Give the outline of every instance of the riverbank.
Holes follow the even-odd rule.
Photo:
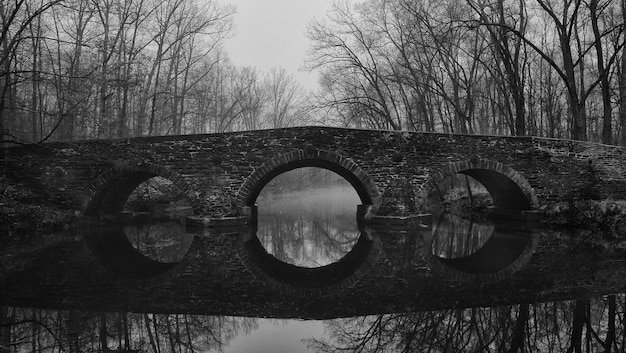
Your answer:
[[[608,235],[619,236],[626,233],[626,200],[609,200],[585,200],[579,201],[561,202],[549,207],[540,210],[544,213],[543,221],[551,227],[561,227],[578,228],[601,231]]]
[[[544,206],[530,212],[529,216],[522,214],[519,217],[526,221],[536,223],[552,229],[567,228],[576,228],[594,231],[601,231],[613,235],[626,234],[626,200],[594,200],[562,201],[549,206]],[[494,215],[502,215],[515,218],[516,212],[500,211],[494,212],[489,198],[482,196],[475,197],[471,208],[466,197],[455,200],[449,200],[444,204],[443,211],[463,218],[483,221],[490,217],[499,217]]]

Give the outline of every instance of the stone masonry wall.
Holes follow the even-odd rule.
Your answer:
[[[53,143],[30,146],[4,147],[0,155],[1,174],[24,183],[39,192],[44,200],[69,209],[85,212],[96,194],[111,181],[133,171],[167,177],[183,188],[194,203],[196,215],[215,218],[241,215],[243,204],[238,196],[249,177],[271,160],[297,152],[304,158],[315,160],[316,151],[326,151],[343,158],[364,172],[383,198],[398,192],[384,192],[391,181],[400,180],[400,185],[410,185],[418,203],[404,209],[418,209],[424,197],[432,187],[432,182],[452,173],[461,166],[486,168],[499,172],[505,169],[516,172],[520,176],[516,183],[525,182],[531,187],[525,193],[536,198],[531,207],[537,208],[567,199],[605,198],[626,199],[626,149],[585,142],[527,137],[507,137],[383,131],[314,127],[298,127],[281,129],[217,134],[134,138],[130,139]],[[379,198],[375,203],[390,202]]]

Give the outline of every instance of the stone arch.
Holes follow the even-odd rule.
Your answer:
[[[110,214],[118,212],[122,210],[128,198],[135,188],[148,179],[157,176],[165,178],[173,182],[181,191],[185,195],[189,198],[189,192],[190,188],[183,178],[177,174],[164,167],[149,163],[126,163],[117,165],[101,174],[94,180],[90,186],[91,195],[86,206],[84,214],[90,216],[95,216],[103,214]],[[197,200],[191,198],[190,201],[196,210]]]
[[[263,164],[251,174],[240,188],[235,200],[238,207],[253,206],[258,196],[265,185],[278,175],[291,170],[302,167],[317,167],[330,170],[338,174],[344,178],[350,183],[357,193],[363,205],[371,205],[375,208],[379,205],[381,197],[377,187],[366,172],[362,169],[353,161],[336,153],[317,149],[309,145],[303,150],[298,150],[287,153],[272,159]]]
[[[525,210],[537,209],[539,206],[539,202],[535,192],[526,179],[518,172],[503,163],[491,160],[473,157],[469,160],[452,163],[443,168],[438,172],[432,174],[427,184],[427,187],[423,189],[419,199],[425,200],[429,192],[438,186],[438,184],[446,178],[455,174],[464,174],[472,177],[484,185],[491,195],[494,201],[495,206],[502,209]]]

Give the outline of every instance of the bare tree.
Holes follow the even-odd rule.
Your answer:
[[[355,110],[366,114],[371,123],[372,127],[383,129],[393,129],[398,130],[402,128],[402,122],[399,118],[396,108],[390,98],[390,84],[383,75],[384,57],[381,62],[380,52],[384,43],[373,33],[369,29],[352,7],[347,3],[334,5],[333,14],[329,24],[318,21],[310,24],[307,33],[314,43],[311,50],[312,55],[309,61],[309,69],[323,68],[327,70],[326,78],[334,77],[326,80],[326,88],[329,94],[325,102],[326,106],[352,106]],[[360,10],[365,11],[364,5]]]
[[[604,58],[603,37],[599,27],[599,19],[602,13],[606,10],[610,3],[610,1],[600,4],[600,0],[589,0],[587,6],[590,12],[590,19],[593,33],[598,73],[600,76],[600,86],[602,94],[603,116],[602,142],[606,144],[611,144],[613,139],[612,132],[612,115],[611,92],[609,77],[610,67],[605,66],[613,64],[612,60],[606,63]]]
[[[73,2],[64,4],[64,7],[53,11],[56,40],[54,51],[55,59],[55,65],[52,69],[54,73],[54,85],[57,104],[55,114],[58,121],[60,139],[70,140],[74,138],[77,133],[77,127],[78,119],[84,118],[88,109],[91,86],[90,78],[93,68],[89,55],[83,54],[90,49],[90,43],[88,43],[90,24],[95,14],[90,2],[86,0],[73,0]]]
[[[556,33],[560,51],[559,59],[552,56],[523,33],[510,25],[496,22],[486,22],[481,20],[482,25],[500,27],[520,38],[546,61],[558,75],[566,87],[571,117],[571,138],[585,141],[588,137],[587,128],[586,101],[595,88],[607,74],[608,69],[615,60],[617,52],[612,53],[598,77],[591,80],[590,84],[585,84],[584,69],[586,57],[590,50],[596,46],[596,41],[616,30],[619,26],[604,29],[588,47],[579,36],[583,4],[582,0],[565,0],[557,5],[557,1],[537,0],[539,7],[548,18]]]
[[[515,28],[524,35],[528,24],[524,0],[519,1],[515,13],[505,13],[505,7],[504,0],[500,0],[492,3],[476,3],[468,1],[470,5],[485,23],[498,23],[502,26],[487,26],[492,48],[499,64],[495,66],[495,71],[492,75],[504,78],[505,84],[500,86],[501,93],[506,97],[505,104],[509,107],[509,95],[513,101],[514,109],[508,109],[514,111],[514,122],[511,126],[511,134],[521,136],[526,135],[526,112],[525,85],[526,47],[520,37],[512,36],[504,27],[508,25]],[[507,6],[509,10],[513,6]],[[507,24],[507,20],[513,23]]]
[[[286,70],[282,69],[272,68],[265,79],[264,86],[267,93],[265,99],[266,103],[265,108],[265,117],[266,127],[275,128],[287,127],[296,125],[300,121],[305,121],[307,112],[306,95],[304,90]]]
[[[455,2],[442,2],[432,3],[403,0],[373,0],[362,6],[351,7],[347,3],[336,7],[328,23],[314,22],[309,29],[309,36],[314,42],[310,63],[311,67],[325,69],[325,80],[326,104],[333,106],[343,106],[342,112],[358,115],[348,119],[361,124],[366,123],[369,127],[383,129],[435,129],[435,114],[440,118],[439,128],[445,131],[471,133],[474,129],[478,84],[484,75],[480,65],[481,59],[487,48],[486,41],[473,27],[465,25],[469,11]]]
[[[619,111],[621,127],[621,145],[626,147],[626,47],[622,47],[621,54],[620,72],[619,79]],[[620,4],[621,16],[622,23],[626,23],[626,3],[622,0]],[[626,26],[622,25],[622,36],[626,38]]]
[[[28,42],[28,36],[25,32],[30,28],[32,30],[42,15],[52,8],[58,5],[63,0],[45,1],[38,1],[19,0],[10,2],[0,2],[0,44],[1,48],[0,55],[0,143],[7,140],[14,141],[16,136],[8,130],[8,122],[7,120],[16,104],[16,95],[15,86],[18,81],[17,74],[15,67],[16,62],[20,48]],[[36,62],[33,66],[37,66]]]
[[[146,22],[151,12],[147,8],[147,0],[133,0],[131,1],[118,2],[117,6],[117,10],[119,18],[118,22],[119,40],[119,47],[117,51],[117,74],[115,80],[117,84],[118,117],[117,126],[117,131],[116,135],[119,137],[125,137],[129,134],[130,122],[129,112],[130,108],[130,97],[131,87],[137,87],[139,83],[135,67],[138,66],[138,56],[145,47],[146,43],[142,42],[139,37]]]

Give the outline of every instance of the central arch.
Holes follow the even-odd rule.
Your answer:
[[[380,194],[377,187],[365,171],[363,170],[352,160],[333,152],[318,150],[309,145],[305,150],[297,150],[274,158],[265,163],[254,171],[240,188],[236,198],[236,202],[239,207],[250,207],[254,206],[257,198],[264,187],[268,183],[277,176],[283,173],[297,168],[306,167],[316,167],[326,169],[335,172],[349,182],[359,196],[362,205],[370,205],[376,208],[380,203]]]

